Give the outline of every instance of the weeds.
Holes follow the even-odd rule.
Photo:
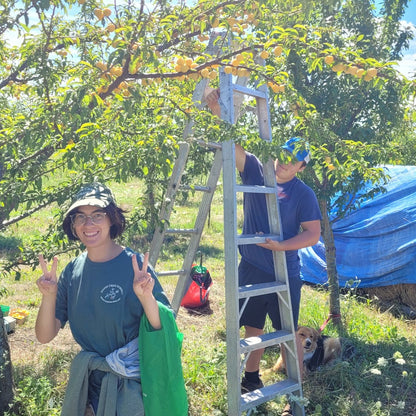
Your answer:
[[[70,363],[75,354],[71,353],[49,349],[45,353],[37,357],[37,368],[32,364],[19,364],[14,367],[14,375],[16,387],[15,401],[14,406],[18,411],[6,413],[6,416],[50,416],[59,415],[61,411],[61,407],[69,370]]]
[[[19,381],[16,391],[16,395],[15,400],[20,409],[19,416],[51,416],[60,414],[60,403],[56,402],[54,387],[49,379],[46,377],[35,378],[31,376],[27,376]]]
[[[320,368],[308,376],[303,384],[304,395],[308,402],[306,412],[308,416],[393,416],[416,415],[416,371],[415,323],[396,318],[388,313],[381,313],[370,300],[360,297],[356,289],[359,284],[358,279],[350,288],[341,294],[342,334],[352,342],[357,352],[352,360]],[[197,313],[180,309],[177,320],[180,331],[184,333],[183,354],[183,369],[189,401],[190,416],[223,416],[227,414],[227,383],[225,329],[224,266],[222,232],[222,203],[218,202],[219,194],[212,205],[211,222],[205,229],[200,248],[204,256],[204,263],[209,269],[214,282],[210,294],[210,313]],[[20,412],[6,416],[51,416],[59,414],[73,352],[64,352],[50,349],[28,362],[14,364],[16,391],[16,403],[20,404]],[[325,288],[305,285],[303,289],[299,323],[317,328],[327,319],[329,311],[328,295]],[[19,303],[33,307],[34,316],[41,300],[35,282],[39,273],[25,270],[20,282],[12,281],[3,282],[7,290],[0,293],[1,304]],[[156,270],[177,269],[182,262],[185,243],[180,239],[172,239],[164,249]],[[280,415],[286,403],[286,398],[278,398],[257,408],[253,414],[257,416],[269,416]],[[278,358],[279,347],[267,348],[262,364],[262,369],[270,368]],[[177,228],[185,228],[191,215],[189,210],[184,214],[178,210],[176,217]],[[148,243],[139,236],[132,234],[130,244],[140,251],[145,250]],[[172,294],[176,281],[163,278],[161,282],[167,292]],[[338,336],[337,328],[330,321],[324,330],[325,335]],[[32,317],[24,326],[33,328],[35,322]],[[60,257],[59,267],[64,267],[67,257]],[[187,200],[187,211],[190,205],[198,206]],[[267,321],[266,330],[273,329]],[[112,188],[117,196],[117,186]],[[135,204],[132,199],[128,204]]]
[[[414,343],[407,340],[402,333],[407,330],[405,322],[388,317],[381,316],[393,323],[388,326],[384,324],[377,310],[373,309],[370,304],[365,304],[356,296],[342,295],[343,309],[346,313],[343,319],[346,334],[355,345],[357,349],[357,354],[351,362],[339,362],[332,366],[322,368],[308,376],[304,384],[304,394],[310,401],[308,408],[314,415],[331,416],[347,415],[380,416],[396,416],[411,415],[416,407],[416,401],[413,393],[416,386],[415,363],[414,359],[416,351]],[[328,334],[333,335],[334,328],[328,325]]]

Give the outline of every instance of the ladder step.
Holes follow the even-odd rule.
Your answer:
[[[237,236],[237,244],[240,245],[256,244],[261,243],[265,243],[267,238],[278,241],[281,239],[279,235],[273,234],[241,234]]]
[[[206,147],[214,149],[222,149],[222,143],[208,142],[206,142],[202,140],[197,139],[193,137],[191,139],[197,143],[202,147]]]
[[[273,194],[277,192],[275,187],[271,187],[256,185],[236,185],[236,192],[253,193]]]
[[[250,96],[263,99],[267,99],[267,92],[250,88],[237,84],[233,84],[233,91],[239,93]]]
[[[241,286],[239,288],[239,299],[267,294],[280,292],[287,291],[288,289],[287,285],[283,283],[276,281],[272,281],[274,282],[269,282],[249,285]]]
[[[185,274],[185,271],[182,269],[178,270],[166,271],[158,271],[157,274],[159,276],[170,276],[181,275]]]
[[[191,190],[205,192],[211,192],[212,190],[212,188],[207,186],[198,186],[184,185],[180,185],[179,189],[182,190]]]
[[[245,411],[273,399],[277,396],[281,396],[292,393],[296,391],[300,391],[301,387],[298,382],[292,379],[286,379],[279,382],[251,392],[242,395],[240,401],[241,410]]]
[[[241,353],[245,353],[283,343],[294,339],[294,336],[292,332],[285,330],[279,330],[274,332],[266,333],[257,337],[251,337],[240,340],[240,345]]]
[[[194,228],[195,229],[168,229],[164,232],[167,234],[196,234],[198,233],[198,229]]]

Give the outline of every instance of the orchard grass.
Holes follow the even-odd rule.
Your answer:
[[[371,300],[361,297],[352,289],[341,293],[342,335],[350,339],[356,347],[356,356],[349,362],[339,362],[310,374],[303,383],[304,396],[308,400],[306,415],[339,416],[399,416],[416,414],[416,322],[395,317],[388,312],[381,312]],[[208,306],[200,310],[180,309],[177,319],[178,327],[184,335],[183,350],[183,369],[191,416],[205,416],[226,415],[227,406],[226,391],[227,386],[226,367],[223,230],[222,196],[220,186],[212,204],[209,221],[205,228],[200,247],[203,257],[203,264],[208,267],[214,282],[211,291]],[[40,275],[39,270],[24,269],[18,282],[9,276],[0,281],[0,303],[30,310],[29,320],[9,336],[16,389],[16,401],[19,405],[18,413],[9,412],[8,416],[44,416],[59,415],[71,361],[78,349],[66,329],[50,345],[42,346],[34,338],[34,324],[41,297],[34,282]],[[329,315],[328,294],[325,288],[305,285],[302,290],[302,299],[299,323],[319,328]],[[4,256],[21,240],[26,241],[46,228],[56,212],[56,207],[37,214],[35,230],[32,219],[0,236],[0,253]],[[186,239],[170,237],[162,252],[156,270],[166,270],[180,268],[186,246]],[[173,227],[183,228],[192,227],[199,203],[197,197],[191,195],[173,214],[171,223]],[[123,203],[123,207],[131,210],[136,202],[133,196],[137,184],[110,184],[118,200]],[[258,407],[254,415],[280,415],[287,399],[281,398]],[[271,367],[279,355],[278,346],[266,350],[262,362],[262,370]],[[141,252],[148,250],[149,242],[137,235],[135,239],[128,234],[131,240],[124,243]],[[160,281],[171,298],[176,284],[176,277],[162,277]],[[337,330],[330,320],[323,334],[338,336]],[[67,254],[59,256],[59,269],[62,269],[71,256]],[[268,321],[265,329],[272,330]],[[281,375],[274,375],[272,379],[279,379]]]

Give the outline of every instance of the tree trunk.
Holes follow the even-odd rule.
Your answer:
[[[10,350],[7,334],[5,327],[3,323],[3,315],[0,310],[0,378],[0,416],[3,416],[8,409],[9,409],[14,397],[14,388]]]
[[[323,219],[322,222],[323,231],[322,235],[325,245],[325,250],[327,270],[329,294],[330,296],[330,300],[329,309],[330,317],[339,328],[341,322],[340,317],[340,311],[339,284],[336,263],[336,251],[333,233],[329,219],[326,201],[320,201],[319,203]]]

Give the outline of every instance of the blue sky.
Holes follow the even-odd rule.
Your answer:
[[[408,6],[404,15],[403,20],[403,24],[412,24],[415,37],[410,43],[409,48],[405,53],[402,60],[398,64],[398,70],[408,78],[416,78],[416,0],[408,0]],[[17,41],[17,37],[13,39],[9,39],[9,43],[13,43]],[[72,8],[73,12],[78,10],[77,4]],[[381,0],[375,0],[376,4],[380,4]]]
[[[407,77],[412,78],[416,77],[416,0],[409,0],[407,9],[403,17],[403,22],[406,24],[412,23],[415,35],[409,46],[409,48],[404,55],[402,60],[398,63],[398,67],[399,71]],[[377,4],[378,0],[375,0]]]
[[[410,78],[416,76],[416,0],[410,0],[407,9],[403,18],[404,22],[412,23],[415,34],[415,38],[411,41],[410,46],[399,65],[399,70],[405,75]]]

